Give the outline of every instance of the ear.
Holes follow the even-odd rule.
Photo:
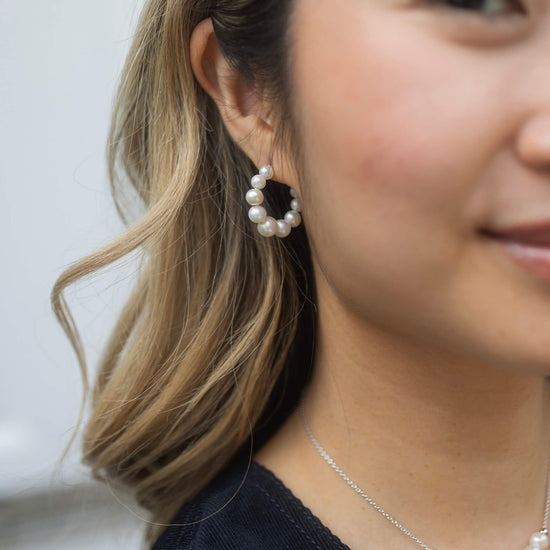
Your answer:
[[[254,163],[258,168],[271,161],[270,154],[282,161],[280,153],[272,151],[273,128],[268,116],[268,106],[253,88],[245,85],[241,76],[230,67],[223,55],[214,32],[211,17],[200,22],[193,30],[190,41],[190,51],[192,70],[198,82],[205,91],[216,103],[227,130],[236,143]],[[273,162],[274,174],[273,179],[293,186],[292,176],[288,173],[288,163]]]

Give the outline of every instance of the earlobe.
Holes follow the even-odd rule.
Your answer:
[[[207,18],[199,23],[192,32],[190,43],[190,55],[193,72],[198,82],[205,91],[216,103],[227,129],[235,141],[254,162],[261,163],[260,155],[269,149],[268,145],[272,135],[272,127],[267,117],[263,112],[263,104],[250,87],[244,84],[241,77],[228,64],[219,47],[214,31],[211,18]],[[253,135],[253,140],[249,139]]]

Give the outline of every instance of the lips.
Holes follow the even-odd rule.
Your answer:
[[[518,226],[501,231],[483,230],[481,233],[490,238],[490,242],[496,246],[518,265],[526,269],[538,277],[543,278],[550,283],[550,223],[539,224],[535,225],[534,224]]]
[[[485,230],[481,231],[487,236],[501,240],[517,242],[537,246],[550,246],[550,223],[546,223],[544,224],[515,226],[514,228],[500,231]]]

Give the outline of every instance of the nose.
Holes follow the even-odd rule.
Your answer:
[[[528,58],[522,68],[522,77],[518,81],[524,100],[525,118],[518,134],[516,143],[517,153],[522,161],[533,169],[539,170],[550,169],[550,18],[550,11],[546,11],[537,32],[525,53]]]
[[[550,97],[548,107],[544,112],[540,112],[530,118],[523,127],[517,143],[517,152],[523,162],[536,169],[550,169]]]

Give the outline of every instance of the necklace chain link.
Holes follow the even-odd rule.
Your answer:
[[[303,424],[308,435],[313,444],[319,453],[323,458],[339,475],[353,489],[377,511],[413,541],[425,550],[434,550],[415,535],[389,514],[360,488],[354,481],[350,479],[334,461],[320,444],[313,434],[308,424],[305,416],[303,399],[300,400],[300,411]],[[547,526],[550,509],[550,467],[549,469],[547,483],[547,490],[543,526],[539,533],[546,535],[548,534]]]

